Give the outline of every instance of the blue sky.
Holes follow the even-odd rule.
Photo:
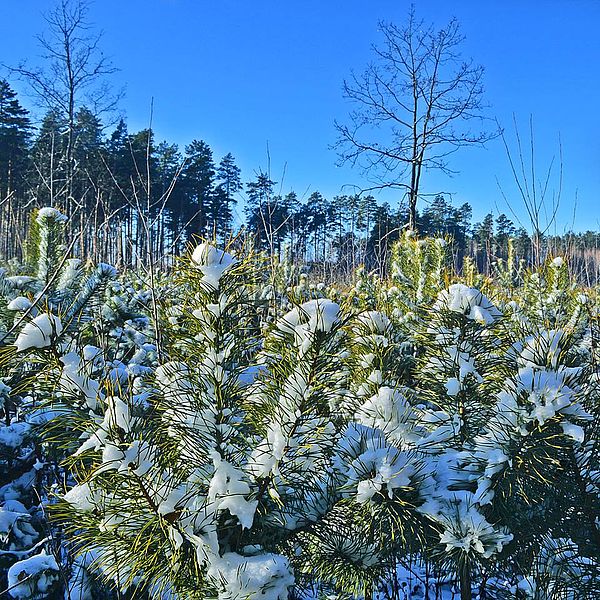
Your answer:
[[[154,104],[153,124],[158,138],[183,145],[195,138],[208,142],[217,158],[232,151],[246,181],[260,168],[266,171],[268,147],[271,175],[285,193],[293,188],[302,198],[317,190],[329,197],[352,189],[343,185],[365,185],[360,172],[335,166],[336,154],[329,147],[335,140],[334,119],[343,120],[349,109],[341,94],[342,81],[353,70],[360,71],[372,59],[371,44],[378,41],[377,22],[382,19],[402,24],[411,2],[386,0],[97,0],[91,6],[90,19],[104,34],[102,46],[120,72],[113,76],[114,85],[127,87],[121,106],[132,132],[148,125],[152,97]],[[415,2],[418,16],[441,27],[455,15],[466,38],[462,54],[485,66],[486,100],[491,106],[488,112],[505,126],[510,146],[515,149],[512,120],[516,116],[522,138],[528,138],[528,118],[533,117],[536,143],[535,160],[540,178],[555,157],[554,175],[550,178],[549,193],[558,191],[559,135],[563,153],[563,179],[560,209],[554,231],[600,229],[600,35],[600,3],[596,0],[445,1],[424,0]],[[450,167],[461,172],[452,179],[435,172],[424,174],[423,191],[431,193],[442,191],[451,193],[454,204],[471,203],[477,220],[489,212],[511,214],[511,209],[528,225],[501,140],[495,140],[484,149],[466,149],[453,156]],[[45,28],[41,13],[52,6],[51,0],[3,0],[0,9],[0,60],[11,65],[26,57],[34,64],[40,52],[34,36]],[[379,198],[394,203],[397,197],[389,192]],[[21,83],[10,81],[18,91],[25,92]],[[498,181],[508,201],[508,207],[499,189]]]

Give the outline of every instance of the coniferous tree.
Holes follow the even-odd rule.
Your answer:
[[[436,196],[422,213],[419,227],[423,235],[427,236],[442,235],[445,233],[447,219],[450,208],[449,204],[441,194]]]
[[[327,259],[326,248],[328,233],[328,228],[333,214],[331,204],[324,198],[320,192],[316,191],[311,194],[307,200],[307,208],[310,220],[309,222],[313,240],[313,261],[323,262]]]
[[[18,197],[22,197],[25,191],[25,177],[28,149],[31,132],[31,124],[28,111],[21,106],[16,93],[4,79],[0,79],[0,198],[4,199],[13,194]]]
[[[159,164],[153,131],[147,128],[133,134],[128,132],[125,122],[121,120],[106,143],[106,157],[103,161],[107,181],[107,208],[109,212],[109,222],[106,227],[115,233],[109,251],[115,255],[115,261],[130,264],[144,260],[149,248],[146,243],[148,236],[152,236],[152,245],[155,240],[156,217],[161,207],[161,199],[160,192],[162,184],[159,177]]]
[[[154,192],[158,203],[156,220],[156,253],[161,257],[172,252],[178,252],[186,241],[181,234],[183,227],[182,219],[184,214],[185,200],[184,186],[182,180],[183,159],[177,145],[163,141],[156,148],[157,178]]]
[[[200,140],[194,140],[185,147],[185,157],[186,161],[184,170],[182,174],[182,183],[185,191],[186,203],[184,216],[187,239],[190,239],[192,235],[213,236],[215,232],[215,221],[208,218],[213,209],[214,199],[215,169],[212,152],[208,144]]]
[[[500,214],[496,220],[496,232],[495,239],[498,253],[503,258],[507,258],[508,244],[509,239],[514,237],[516,233],[516,230],[511,220],[504,214]]]
[[[259,171],[255,180],[247,184],[248,203],[246,208],[248,228],[255,237],[255,242],[258,248],[271,250],[271,254],[280,244],[279,232],[283,223],[280,210],[281,196],[274,196],[273,192],[275,184],[265,172]]]
[[[106,205],[107,220],[105,227],[108,233],[104,250],[104,255],[109,260],[117,264],[124,262],[129,254],[126,244],[129,228],[131,209],[127,196],[131,178],[131,150],[128,143],[129,135],[127,125],[124,119],[120,119],[115,128],[105,142],[106,150],[106,157],[104,166],[106,170]]]
[[[361,235],[364,231],[364,214],[365,202],[363,197],[359,194],[345,195],[335,197],[332,202],[332,209],[337,231],[337,239],[335,244],[338,249],[346,259],[347,263],[352,265],[352,271],[364,258],[364,245]]]
[[[403,211],[392,211],[390,204],[385,203],[375,209],[374,222],[367,241],[367,255],[371,264],[377,268],[380,275],[386,274],[390,256],[390,251],[391,247],[399,238],[404,220],[400,216]]]
[[[467,244],[467,239],[470,233],[472,214],[472,206],[468,203],[463,203],[459,208],[454,210],[449,231],[453,238],[457,243],[460,250],[465,251]]]
[[[236,165],[232,154],[228,153],[221,160],[218,166],[216,174],[217,183],[213,205],[211,212],[211,217],[215,225],[215,229],[223,239],[231,230],[233,221],[233,207],[237,202],[236,195],[243,187],[241,180],[241,170]]]
[[[49,110],[44,116],[33,143],[30,176],[30,182],[31,192],[41,205],[53,206],[63,200],[67,184],[67,174],[64,161],[65,151],[65,128],[67,124],[58,111]]]
[[[29,146],[31,134],[31,126],[28,113],[21,105],[16,94],[5,79],[0,79],[0,198],[2,205],[0,212],[0,234],[2,238],[0,245],[0,251],[4,257],[18,254],[17,240],[23,237],[26,223],[26,216],[23,209],[27,184],[27,172],[29,160]]]
[[[0,565],[15,598],[76,597],[75,574],[85,581],[101,578],[125,596],[202,598],[207,597],[283,600],[304,586],[313,586],[316,594],[349,593],[371,598],[380,593],[394,599],[455,596],[457,581],[461,598],[582,600],[599,596],[600,490],[597,294],[575,288],[563,256],[549,258],[542,268],[524,272],[522,286],[480,276],[484,291],[459,281],[446,260],[447,245],[441,237],[421,239],[406,230],[394,247],[389,282],[360,270],[350,292],[299,285],[266,304],[265,263],[250,255],[230,254],[205,243],[168,275],[158,316],[136,315],[126,297],[147,304],[149,295],[128,278],[112,283],[116,270],[104,264],[88,272],[78,259],[64,260],[62,244],[66,216],[48,207],[35,217],[37,245],[24,276],[0,273],[1,372],[0,409],[6,423],[0,430],[0,526]],[[65,500],[52,505],[66,525],[72,549],[43,555],[61,535],[41,536],[38,506],[45,487],[57,482]],[[150,332],[152,317],[167,331],[161,353]],[[31,425],[51,420],[51,435],[40,443]],[[340,304],[322,297],[337,294]]]
[[[486,215],[481,223],[475,225],[474,230],[475,238],[478,244],[479,253],[477,257],[479,269],[487,274],[490,270],[491,261],[495,251],[494,244],[494,220],[493,215],[490,213]]]
[[[78,211],[71,216],[77,222],[77,227],[72,227],[73,233],[79,234],[79,256],[98,256],[99,247],[102,243],[98,229],[103,221],[105,196],[106,170],[104,164],[104,141],[102,133],[102,124],[99,118],[87,107],[83,106],[77,112],[74,125],[73,154],[74,167],[72,186],[73,202]]]
[[[118,188],[126,185],[128,172],[127,157],[131,155],[127,144],[128,136],[128,130],[127,125],[124,119],[120,119],[112,132],[106,141],[107,157],[107,166],[110,177],[110,193],[111,197],[110,206],[113,210],[118,208],[121,204],[123,200],[122,195]]]
[[[293,208],[290,218],[290,228],[292,245],[291,250],[293,256],[303,262],[309,261],[309,242],[311,231],[311,210],[307,203],[300,203],[294,193],[294,199],[292,204]]]
[[[3,357],[0,367],[0,463],[0,584],[3,590],[10,588],[10,597],[17,599],[63,597],[62,586],[70,569],[62,562],[67,555],[57,546],[46,516],[49,489],[66,475],[60,464],[60,450],[50,450],[42,435],[40,425],[48,420],[49,413],[41,406],[42,398],[71,397],[89,410],[97,401],[99,390],[89,378],[89,356],[77,357],[65,343],[61,357],[56,349],[65,339],[89,335],[88,325],[93,321],[101,329],[103,320],[112,320],[107,310],[99,311],[110,281],[116,277],[116,269],[104,263],[88,270],[79,259],[65,259],[63,241],[67,217],[53,207],[33,210],[28,276],[7,277],[4,268],[0,277],[0,343]],[[45,390],[46,374],[63,372],[59,385]],[[27,382],[34,376],[41,385],[27,389]],[[95,347],[97,361],[99,349]]]

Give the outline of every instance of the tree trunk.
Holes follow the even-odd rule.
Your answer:
[[[472,600],[472,592],[471,588],[472,586],[470,565],[470,561],[467,559],[465,559],[460,568],[459,574],[460,590],[460,596],[461,600]]]

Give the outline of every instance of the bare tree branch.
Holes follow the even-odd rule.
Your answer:
[[[463,41],[458,22],[454,19],[440,31],[415,20],[414,7],[404,28],[380,21],[379,29],[383,37],[383,45],[372,47],[377,61],[368,66],[360,77],[352,73],[350,79],[343,82],[343,95],[354,104],[347,123],[334,122],[339,137],[333,147],[338,151],[340,164],[347,163],[359,168],[374,186],[366,188],[396,187],[407,190],[409,201],[409,227],[414,229],[416,224],[416,205],[419,194],[422,170],[437,169],[452,175],[445,159],[463,146],[482,145],[499,134],[496,129],[488,130],[483,126],[483,67],[461,59],[459,48]],[[474,131],[466,127],[469,121],[478,121],[483,128]]]

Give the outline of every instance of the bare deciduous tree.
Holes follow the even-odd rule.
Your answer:
[[[517,188],[527,215],[532,234],[531,239],[531,252],[533,264],[539,268],[545,259],[543,241],[546,236],[557,223],[556,218],[560,205],[563,180],[563,165],[562,144],[559,136],[558,143],[559,161],[557,179],[554,170],[556,157],[553,155],[548,166],[540,179],[536,158],[536,150],[533,119],[533,115],[529,116],[529,135],[528,148],[523,145],[516,118],[513,113],[513,122],[516,145],[512,149],[503,129],[501,129],[501,137],[510,166],[514,182]],[[498,180],[498,186],[507,207],[521,227],[526,228],[514,210]]]
[[[93,32],[88,18],[89,4],[86,0],[58,0],[57,4],[45,15],[47,33],[37,36],[42,52],[43,66],[32,66],[24,62],[16,67],[8,67],[10,71],[23,79],[29,86],[36,100],[48,109],[56,112],[66,122],[64,152],[65,170],[67,174],[64,192],[66,197],[70,198],[74,167],[75,125],[77,110],[84,105],[97,117],[115,109],[121,93],[115,94],[109,87],[105,78],[116,71],[109,60],[101,51],[99,45],[102,34]]]
[[[423,169],[437,169],[452,175],[447,158],[464,145],[482,145],[496,135],[496,131],[486,131],[483,122],[483,67],[462,59],[459,50],[463,41],[458,22],[454,19],[443,29],[437,30],[415,19],[415,11],[411,8],[407,25],[403,27],[381,21],[379,29],[384,38],[382,45],[372,47],[377,59],[360,75],[354,74],[343,85],[344,96],[355,105],[346,124],[335,122],[339,136],[335,145],[340,157],[340,163],[348,163],[361,168],[372,184],[366,191],[387,188],[403,189],[408,200],[410,229],[415,229],[416,207]],[[476,123],[477,127],[471,130],[471,123]]]

